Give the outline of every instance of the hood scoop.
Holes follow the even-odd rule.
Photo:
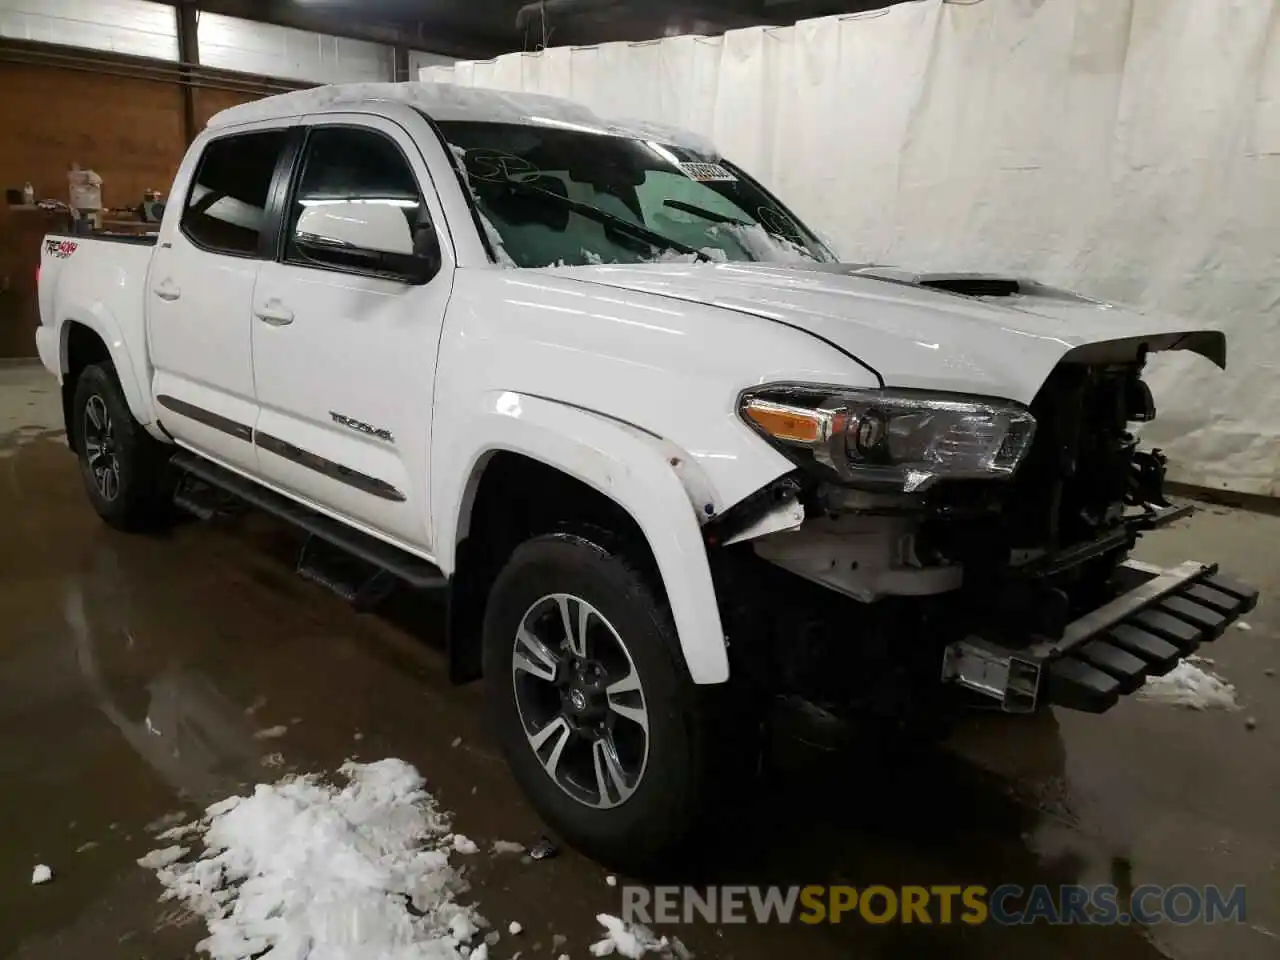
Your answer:
[[[1035,282],[991,274],[971,273],[918,273],[885,266],[858,267],[848,272],[850,276],[862,276],[912,286],[932,289],[967,297],[1009,297],[1029,292],[1043,293],[1043,288]]]
[[[964,296],[979,297],[1006,297],[1021,293],[1019,281],[996,277],[972,276],[955,276],[951,277],[922,279],[919,283],[920,286],[937,289]]]

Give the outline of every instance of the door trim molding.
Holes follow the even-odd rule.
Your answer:
[[[388,483],[327,459],[274,436],[255,430],[254,437],[255,445],[260,449],[307,468],[373,496],[393,502],[404,502],[408,499],[404,493]]]
[[[392,502],[407,502],[406,494],[388,483],[298,447],[293,444],[169,395],[157,395],[156,402],[176,414],[254,445],[261,450],[268,452],[368,494]]]
[[[167,409],[181,416],[249,443],[253,442],[253,428],[169,395],[156,395],[156,402]]]

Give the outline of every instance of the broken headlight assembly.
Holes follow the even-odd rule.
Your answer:
[[[858,390],[788,385],[759,387],[742,393],[738,409],[745,422],[791,459],[846,484],[874,489],[919,492],[942,479],[997,479],[1011,476],[1030,448],[1036,423],[1027,407],[1008,401],[959,395],[875,389]]]

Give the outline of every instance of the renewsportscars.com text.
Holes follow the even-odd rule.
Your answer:
[[[1047,924],[1140,925],[1245,922],[1246,889],[1238,886],[1228,890],[1213,886],[1139,886],[1126,893],[1111,885],[1022,886],[1011,884],[990,888],[982,885],[884,886],[724,887],[621,887],[623,920],[644,924],[713,923],[872,923],[1003,925]]]

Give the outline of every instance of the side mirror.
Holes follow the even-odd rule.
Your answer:
[[[385,275],[414,284],[425,284],[440,271],[441,259],[437,239],[424,210],[414,211],[391,203],[366,200],[304,201],[304,208],[298,220],[294,238],[297,248],[308,259],[327,266]],[[411,226],[411,216],[419,225]]]

